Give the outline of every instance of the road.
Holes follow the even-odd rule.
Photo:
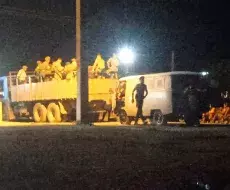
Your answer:
[[[223,172],[230,169],[230,129],[226,128],[196,129],[176,129],[161,130],[156,128],[142,127],[134,127],[130,128],[120,127],[116,127],[64,126],[51,126],[47,127],[41,126],[37,127],[9,126],[0,128],[0,156],[1,160],[0,171],[1,189],[172,189],[172,185],[188,178],[198,172]]]

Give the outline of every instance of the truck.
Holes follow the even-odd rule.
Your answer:
[[[70,80],[64,79],[65,80],[37,81],[36,76],[31,72],[27,72],[28,81],[24,84],[18,84],[17,77],[17,72],[10,72],[9,75],[0,78],[1,100],[3,104],[3,112],[5,120],[17,120],[21,118],[27,118],[32,119],[36,122],[51,122],[49,123],[74,120],[76,113],[77,85],[77,79],[75,77]],[[89,121],[101,121],[108,120],[115,117],[112,113],[113,95],[116,89],[118,81],[117,79],[90,79],[88,81],[89,92],[88,97],[88,105],[89,111]]]
[[[157,73],[143,75],[137,75],[120,78],[118,87],[117,102],[116,112],[119,116],[120,122],[123,124],[130,124],[135,118],[137,109],[135,104],[132,103],[132,92],[134,88],[139,82],[140,76],[145,76],[145,83],[147,86],[149,94],[144,101],[143,108],[143,115],[147,118],[149,118],[152,124],[158,125],[162,125],[169,121],[179,121],[180,119],[184,119],[184,114],[185,102],[183,98],[183,92],[189,80],[193,80],[198,86],[196,87],[206,89],[209,85],[209,77],[200,72],[178,71],[173,72]],[[201,107],[201,111],[206,111],[210,103],[209,98],[204,92],[200,98],[202,103]]]

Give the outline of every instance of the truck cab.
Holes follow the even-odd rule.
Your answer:
[[[0,77],[0,97],[1,101],[5,100],[9,100],[9,94],[8,83],[8,79],[5,75],[4,77]]]
[[[2,76],[4,77],[0,77],[0,101],[2,104],[2,108],[1,112],[3,117],[3,120],[7,121],[11,120],[14,120],[15,118],[15,116],[11,106],[10,98],[9,87],[9,81],[7,76]]]

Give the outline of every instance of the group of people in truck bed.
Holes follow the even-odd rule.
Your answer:
[[[76,72],[80,66],[79,61],[74,58],[69,62],[66,63],[65,66],[62,66],[62,62],[63,62],[61,58],[59,58],[55,61],[51,62],[51,57],[47,56],[48,57],[45,57],[44,61],[37,61],[37,65],[35,71],[34,71],[36,78],[37,81],[41,81],[60,80],[66,79],[69,80],[75,78],[76,74]],[[94,62],[93,66],[89,66],[88,69],[89,74],[89,78],[118,78],[118,69],[119,61],[115,54],[107,61],[107,69],[105,63],[105,62],[101,55],[102,54],[98,54]],[[28,67],[25,65],[18,71],[17,76],[18,84],[21,84],[26,82],[27,78],[27,71]]]
[[[71,59],[71,62],[67,62],[64,67],[63,65],[62,67],[62,59],[60,58],[53,62],[51,62],[51,59],[48,55],[43,62],[41,61],[37,61],[37,66],[35,70],[35,74],[38,80],[42,80],[41,79],[44,81],[51,80],[56,80],[69,79],[74,78],[74,76],[79,66],[76,59],[74,58]]]
[[[118,79],[118,72],[119,60],[116,55],[114,53],[112,57],[108,59],[107,64],[105,64],[105,62],[101,55],[102,54],[98,54],[94,62],[93,66],[89,66],[88,68],[89,78],[113,78]]]
[[[215,107],[211,105],[210,104],[210,108],[208,112],[202,114],[202,117],[201,122],[206,123],[211,123],[226,124],[230,124],[230,107],[229,103],[230,101],[230,97],[228,91],[223,92],[225,93],[221,93],[222,101],[223,102],[224,102],[222,106]]]
[[[226,124],[230,124],[230,107],[228,103],[223,103],[225,104],[221,107],[214,107],[210,106],[210,110],[208,111],[209,112],[203,113],[201,122],[204,123],[211,123]]]
[[[44,61],[37,61],[37,65],[34,71],[35,76],[37,81],[47,81],[54,80],[73,79],[76,74],[76,72],[79,66],[78,62],[75,58],[71,59],[71,62],[67,62],[64,67],[63,65],[62,67],[62,60],[63,59],[59,58],[55,61],[51,62],[51,58],[48,56],[46,57],[45,57]],[[17,78],[18,84],[22,84],[27,82],[27,71],[28,67],[25,65],[18,71],[17,76]]]

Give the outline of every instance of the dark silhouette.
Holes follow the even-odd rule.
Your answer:
[[[141,118],[143,122],[144,123],[145,123],[145,119],[143,115],[142,106],[143,108],[143,103],[144,99],[148,94],[147,86],[144,83],[144,76],[139,77],[140,83],[136,85],[137,86],[133,89],[132,96],[132,103],[134,103],[134,93],[136,90],[136,97],[135,95],[136,102],[137,112],[135,120],[135,124],[137,124],[139,118]]]

